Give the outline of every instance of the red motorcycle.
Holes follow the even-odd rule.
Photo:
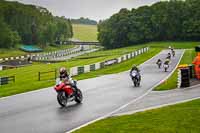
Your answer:
[[[53,88],[56,90],[57,94],[57,100],[58,102],[62,107],[66,107],[68,102],[70,102],[74,101],[78,103],[81,103],[83,98],[81,90],[76,87],[78,89],[76,89],[72,86],[76,86],[77,83],[75,83],[77,82],[71,79],[67,81],[60,81],[60,79],[57,79],[56,82],[56,86]]]

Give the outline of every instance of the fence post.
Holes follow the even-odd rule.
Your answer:
[[[15,76],[13,76],[13,81],[15,84]]]
[[[38,74],[38,79],[40,82],[40,71]]]
[[[55,69],[55,80],[57,77],[57,69]]]

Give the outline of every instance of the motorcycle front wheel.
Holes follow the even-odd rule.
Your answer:
[[[77,89],[75,100],[77,103],[81,103],[83,98],[83,97],[82,93],[80,89]]]
[[[137,87],[137,79],[134,78],[133,80],[132,78],[134,86]]]
[[[63,107],[66,107],[67,105],[68,98],[66,96],[64,91],[60,91],[62,92],[58,92],[57,96],[57,100],[59,104]]]

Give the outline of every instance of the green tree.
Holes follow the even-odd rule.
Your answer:
[[[151,6],[144,6],[137,9],[133,9],[130,11],[125,9],[121,9],[119,13],[112,15],[108,20],[102,21],[98,24],[98,29],[99,33],[98,36],[98,40],[107,48],[112,48],[121,47],[129,45],[133,45],[138,43],[142,43],[152,41],[173,41],[186,40],[193,41],[200,40],[200,0],[187,0],[183,1],[177,0],[172,0],[168,1],[157,2]]]

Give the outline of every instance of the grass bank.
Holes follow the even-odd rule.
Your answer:
[[[119,117],[113,117],[102,120],[99,121],[95,123],[85,127],[75,132],[76,133],[130,133],[199,133],[200,131],[200,125],[199,127],[200,119],[200,108],[199,110],[200,102],[200,98],[199,100],[195,100],[190,102],[174,105],[157,109],[147,111],[138,113],[132,115],[128,115]]]
[[[189,49],[194,48],[194,47],[199,45],[199,42],[151,42],[146,44],[148,45],[155,48],[168,48],[170,46],[176,49]]]
[[[73,26],[73,34],[74,32],[73,38],[83,41],[97,41],[97,26],[95,25],[90,25],[76,24],[71,25]]]
[[[178,74],[178,70],[177,70],[170,76],[172,77],[170,77],[164,82],[160,85],[155,88],[154,90],[159,91],[165,90],[169,90],[177,88],[177,82]],[[194,49],[189,49],[191,50],[186,50],[184,54],[182,59],[181,60],[180,64],[191,64],[195,56],[195,52]]]

